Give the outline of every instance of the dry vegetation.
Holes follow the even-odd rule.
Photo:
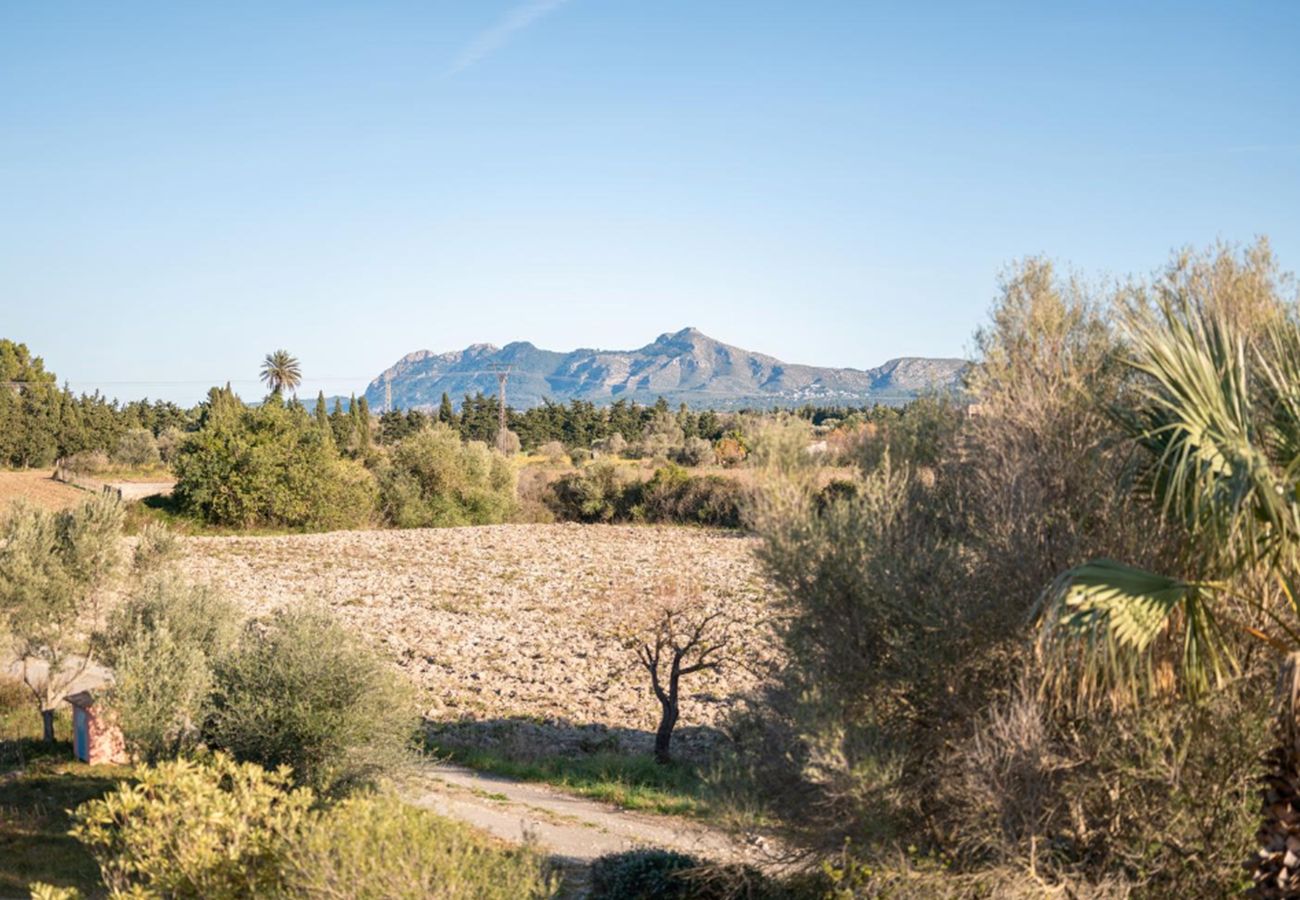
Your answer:
[[[659,712],[643,671],[617,638],[637,610],[627,598],[656,592],[664,571],[689,572],[703,590],[741,623],[741,664],[696,674],[684,697],[678,746],[687,755],[709,744],[730,709],[759,683],[761,669],[775,661],[775,644],[762,624],[769,617],[768,590],[752,559],[752,538],[699,529],[558,525],[507,525],[490,527],[341,533],[259,538],[196,538],[188,540],[185,568],[261,612],[287,603],[320,602],[381,644],[404,671],[427,692],[428,718],[441,723],[462,721],[476,743],[523,742],[540,754],[596,744],[647,752]]]

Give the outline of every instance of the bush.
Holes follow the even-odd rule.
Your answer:
[[[640,501],[633,514],[649,522],[694,524],[718,527],[737,528],[741,526],[746,491],[737,480],[716,475],[692,476],[682,467],[670,464],[657,470],[651,479],[640,489]]]
[[[675,416],[664,410],[657,410],[643,428],[642,438],[638,448],[638,455],[644,458],[655,459],[667,459],[676,450],[681,447],[684,441],[684,433]]]
[[[462,443],[458,433],[440,422],[406,438],[393,449],[391,462],[380,474],[380,506],[387,521],[398,527],[430,527],[500,523],[508,519],[516,506],[516,473],[509,460],[478,442]]]
[[[601,461],[551,483],[548,503],[558,519],[583,522],[621,522],[634,521],[668,524],[689,524],[732,528],[741,527],[748,493],[738,481],[716,475],[692,476],[682,467],[672,464],[659,468],[645,484],[614,462]]]
[[[151,432],[142,428],[133,428],[125,432],[119,440],[112,459],[122,465],[134,468],[140,468],[159,465],[161,458],[158,444]]]
[[[728,468],[740,465],[748,455],[748,450],[742,438],[737,435],[727,435],[720,439],[714,446],[715,458],[718,464]]]
[[[711,864],[692,856],[668,850],[648,848],[601,856],[591,866],[591,900],[794,900],[798,896],[823,896],[826,892],[797,892],[795,885],[784,885],[749,866]]]
[[[365,795],[351,798],[321,814],[311,816],[286,853],[282,875],[284,898],[356,898],[360,900],[524,900],[554,896],[556,882],[541,858],[529,848],[506,849],[470,828],[405,804],[395,797]]]
[[[593,523],[625,519],[631,514],[633,481],[616,462],[598,461],[577,472],[568,474],[556,480],[551,487],[550,504],[557,517],[563,520]]]
[[[185,437],[185,432],[174,426],[166,429],[159,434],[156,439],[159,455],[162,462],[169,465],[173,462]]]
[[[287,845],[305,818],[314,798],[309,790],[293,790],[288,771],[268,772],[255,765],[241,764],[219,754],[204,762],[180,759],[137,771],[134,782],[120,782],[116,790],[75,810],[76,823],[71,833],[88,848],[100,867],[101,877],[113,896],[145,898],[188,897],[222,900],[274,895],[279,885],[281,862]]]
[[[300,405],[286,407],[272,399],[252,410],[230,392],[213,390],[200,430],[186,436],[173,465],[178,481],[173,495],[181,509],[212,524],[240,527],[266,525],[313,529],[356,527],[371,521],[375,505],[375,481],[358,461],[341,459],[329,429],[312,420]]]
[[[521,446],[521,442],[519,436],[513,431],[507,429],[497,433],[495,441],[495,448],[501,453],[506,456],[512,456],[520,452]]]
[[[76,474],[83,475],[93,475],[98,474],[106,470],[110,464],[109,456],[102,451],[96,450],[94,451],[82,451],[71,455],[62,461],[63,468]]]
[[[222,900],[250,897],[319,898],[327,897],[461,900],[553,897],[556,887],[543,862],[528,849],[500,849],[494,841],[465,826],[408,806],[395,796],[365,795],[319,809],[310,789],[294,788],[287,770],[271,771],[218,754],[199,760],[179,760],[137,770],[134,781],[120,782],[115,790],[76,809],[73,835],[90,850],[113,897],[142,899],[189,897]]]
[[[541,446],[538,450],[539,454],[545,458],[551,465],[559,466],[569,463],[570,459],[568,452],[563,444],[559,441],[549,441]]]
[[[101,641],[104,659],[114,672],[114,681],[108,692],[108,705],[114,713],[130,751],[149,763],[193,749],[198,743],[203,723],[211,708],[214,661],[229,652],[237,634],[239,619],[237,608],[208,587],[197,586],[168,573],[149,580],[115,612]]]
[[[400,768],[409,758],[416,719],[413,697],[392,668],[325,612],[309,608],[282,608],[263,621],[249,624],[237,649],[219,661],[215,669],[216,693],[208,734],[213,745],[229,751],[237,758],[270,767],[291,766],[296,781],[326,794],[337,794],[370,784]]]
[[[714,447],[708,440],[698,437],[691,437],[686,439],[684,443],[677,453],[675,461],[685,466],[697,467],[712,464],[715,459]]]

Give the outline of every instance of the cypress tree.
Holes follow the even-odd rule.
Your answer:
[[[359,429],[360,447],[368,447],[370,443],[370,416],[368,402],[364,394],[357,402],[358,413],[357,420]]]
[[[439,421],[450,425],[454,425],[456,421],[456,416],[448,393],[443,391],[437,417]]]

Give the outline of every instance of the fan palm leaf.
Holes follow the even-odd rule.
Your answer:
[[[1138,392],[1141,413],[1128,419],[1133,435],[1152,457],[1148,482],[1166,515],[1182,522],[1195,546],[1194,561],[1202,577],[1194,581],[1169,577],[1108,560],[1094,560],[1064,573],[1045,593],[1039,607],[1040,643],[1052,684],[1074,686],[1078,699],[1097,699],[1167,687],[1172,674],[1189,694],[1207,690],[1238,670],[1223,628],[1229,623],[1284,650],[1300,649],[1299,617],[1293,604],[1288,621],[1268,602],[1247,598],[1244,602],[1272,621],[1271,633],[1234,623],[1226,611],[1233,579],[1263,566],[1286,598],[1300,534],[1295,474],[1300,468],[1300,366],[1293,354],[1300,346],[1294,325],[1281,321],[1258,341],[1249,344],[1222,316],[1177,300],[1162,305],[1157,314],[1130,322],[1133,353],[1130,365],[1144,376]],[[1258,386],[1248,379],[1258,372]]]
[[[280,349],[266,355],[261,370],[261,380],[266,383],[272,392],[279,393],[295,390],[301,383],[301,368],[298,360],[285,350]]]

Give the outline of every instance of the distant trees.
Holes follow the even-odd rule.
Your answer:
[[[274,394],[281,394],[287,391],[295,391],[302,381],[300,362],[286,350],[278,349],[266,356],[262,364],[260,378]]]

